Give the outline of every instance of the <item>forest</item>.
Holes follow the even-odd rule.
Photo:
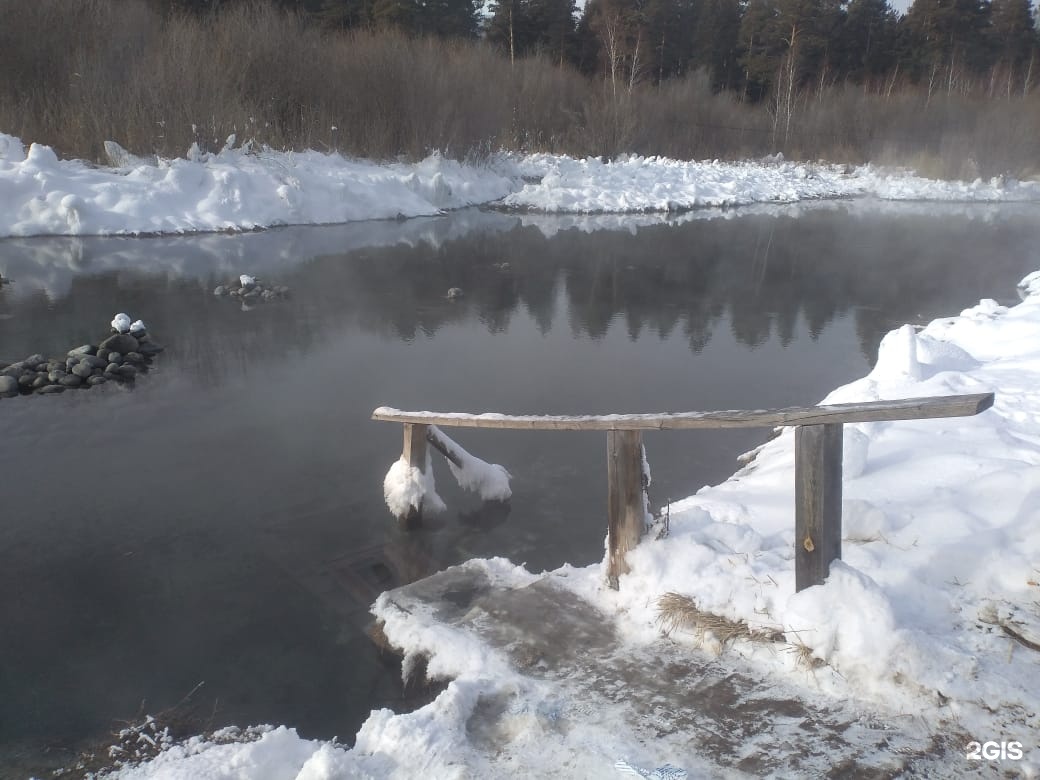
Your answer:
[[[915,0],[903,16],[881,0],[589,0],[580,13],[570,0],[434,0],[38,0],[32,3],[0,0],[4,22],[0,35],[0,131],[51,144],[61,153],[102,161],[102,141],[111,138],[140,154],[178,155],[194,141],[204,149],[222,145],[230,133],[278,148],[313,148],[379,158],[420,157],[433,151],[472,159],[499,149],[611,156],[627,153],[730,158],[780,153],[799,158],[904,164],[933,175],[952,177],[1034,173],[1040,108],[1036,95],[1038,36],[1030,0]]]

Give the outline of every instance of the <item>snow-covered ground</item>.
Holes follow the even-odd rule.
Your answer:
[[[548,155],[494,155],[482,166],[466,165],[434,155],[416,164],[382,164],[315,152],[286,153],[234,145],[233,139],[218,153],[204,154],[195,149],[176,160],[144,160],[109,143],[109,156],[119,167],[96,167],[76,160],[59,160],[51,148],[33,143],[27,150],[19,139],[0,133],[0,236],[149,234],[252,229],[291,224],[318,224],[430,215],[474,204],[527,211],[586,214],[677,212],[697,208],[868,196],[897,201],[1013,202],[1040,201],[1040,183],[1000,179],[968,183],[927,180],[905,171],[795,164],[778,160],[738,163],[684,162],[660,158],[624,157],[608,162]]]
[[[627,557],[632,568],[618,592],[606,588],[601,565],[536,575],[501,559],[474,563],[483,577],[500,589],[554,588],[601,610],[627,658],[712,658],[752,674],[767,691],[858,710],[883,724],[845,731],[842,745],[814,744],[812,757],[824,767],[840,762],[848,749],[866,750],[881,728],[894,757],[901,739],[951,739],[957,744],[927,775],[953,777],[997,769],[998,761],[966,759],[967,741],[1021,743],[1022,759],[1005,756],[998,768],[1015,776],[1037,777],[1040,765],[1040,436],[1040,271],[1022,282],[1023,303],[1008,309],[990,300],[917,331],[907,325],[885,336],[873,372],[821,399],[828,403],[995,391],[995,406],[977,417],[861,424],[845,426],[844,552],[825,584],[794,594],[794,434],[790,429],[760,448],[753,462],[725,482],[670,506],[670,534],[646,539]],[[616,692],[614,718],[601,700],[594,713],[582,707],[583,690],[566,682],[548,687],[511,662],[507,652],[438,619],[436,612],[402,608],[385,595],[374,606],[389,640],[413,660],[426,655],[429,675],[453,680],[433,703],[409,715],[376,710],[362,728],[354,748],[302,739],[290,729],[274,728],[249,745],[217,745],[194,739],[137,768],[122,770],[121,778],[268,778],[547,776],[623,776],[622,759],[647,772],[667,762],[697,776],[742,776],[739,771],[713,767],[709,756],[689,752],[690,730],[661,728],[649,739],[635,728],[623,690]],[[784,636],[781,644],[737,639],[723,649],[711,632],[662,635],[657,599],[668,593],[682,594],[701,610]],[[480,730],[479,719],[493,715],[495,728]]]

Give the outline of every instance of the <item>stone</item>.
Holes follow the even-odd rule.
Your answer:
[[[42,363],[46,363],[47,361],[43,355],[39,354],[35,354],[22,361],[26,366],[30,366],[34,367]]]
[[[12,377],[16,380],[28,370],[21,361],[9,365],[0,372],[0,374],[10,377]]]
[[[119,365],[123,363],[123,356],[119,352],[111,351],[108,356],[108,360],[109,364],[115,363],[113,364]]]
[[[115,363],[110,363],[105,369],[104,373],[107,374],[113,375],[117,374],[120,365]]]
[[[101,343],[100,347],[109,349],[111,351],[122,353],[137,351],[139,344],[138,340],[134,337],[128,334],[119,333],[108,337]],[[111,354],[109,359],[111,360]]]
[[[11,376],[5,376],[0,376],[0,395],[11,396],[18,394],[19,390],[19,380]]]
[[[105,376],[99,375],[91,376],[87,381],[89,385],[94,386],[106,383],[108,381]]]
[[[213,294],[216,296],[224,296],[228,295],[228,290],[224,285],[219,285],[214,289]]]
[[[126,379],[132,380],[136,378],[138,374],[138,369],[131,365],[123,365],[118,368],[116,373]]]
[[[148,359],[164,351],[164,347],[157,344],[148,342],[149,343],[144,343],[139,346],[138,352]]]
[[[48,373],[48,378],[50,382],[57,383],[68,374],[63,370],[53,370]]]
[[[34,391],[39,394],[55,394],[63,392],[66,388],[64,386],[56,384],[49,384]]]
[[[106,365],[109,361],[108,358],[110,350],[106,348],[99,348],[96,356],[98,359],[103,360]]]
[[[244,294],[243,298],[247,300],[253,300],[257,299],[260,295],[260,291],[256,289],[252,289]]]
[[[65,371],[65,362],[54,360],[49,360],[46,366],[46,371]]]
[[[93,355],[97,353],[98,347],[94,345],[86,344],[71,350],[67,354],[68,357],[76,357],[84,355]]]
[[[38,389],[45,386],[49,384],[49,379],[46,374],[36,376],[32,384],[33,389]]]
[[[37,377],[35,373],[24,373],[17,381],[19,388],[30,388]]]
[[[59,380],[58,384],[68,387],[78,387],[83,383],[83,379],[79,375],[71,374],[63,377]]]
[[[96,369],[99,368],[103,369],[111,361],[97,356],[87,355],[80,359],[80,364],[84,364]]]
[[[72,367],[72,374],[83,379],[90,377],[93,373],[94,367],[84,362],[81,362]]]
[[[129,352],[124,356],[124,360],[131,363],[143,363],[145,359],[141,353],[137,352]]]

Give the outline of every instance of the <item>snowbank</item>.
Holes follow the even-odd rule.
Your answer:
[[[998,179],[965,183],[927,180],[902,171],[776,162],[683,162],[663,158],[628,156],[609,162],[540,154],[525,156],[500,154],[481,167],[465,165],[434,155],[416,164],[381,164],[315,152],[286,153],[233,146],[233,138],[219,153],[203,154],[194,147],[184,159],[154,160],[134,156],[109,141],[109,156],[118,167],[96,167],[76,160],[59,160],[49,147],[33,143],[27,151],[19,139],[0,133],[0,236],[151,234],[244,230],[282,225],[343,223],[351,221],[432,215],[464,206],[488,204],[525,211],[586,214],[675,213],[697,208],[871,196],[887,200],[966,202],[1040,202],[1040,183]]]
[[[1021,285],[1024,303],[1009,309],[987,299],[958,316],[935,321],[919,332],[907,325],[887,335],[880,345],[878,364],[867,377],[831,392],[822,402],[829,403],[996,391],[995,407],[974,418],[845,425],[843,562],[835,565],[826,584],[795,594],[793,560],[794,432],[790,429],[761,448],[754,462],[730,479],[671,506],[669,539],[644,541],[628,558],[633,570],[616,596],[586,582],[604,608],[630,614],[632,633],[649,638],[654,634],[652,603],[666,591],[688,595],[700,609],[757,627],[786,631],[787,640],[826,665],[814,673],[814,681],[829,691],[933,719],[950,719],[975,739],[1023,740],[1034,772],[1040,767],[1040,747],[1033,738],[1040,728],[1038,654],[1014,636],[1036,643],[1040,638],[1040,378],[1040,291],[1032,274]],[[739,651],[769,670],[780,671],[791,663],[748,644]]]
[[[761,203],[872,196],[886,200],[984,202],[1040,201],[1040,183],[1024,183],[1003,178],[968,183],[927,180],[905,171],[887,171],[868,165],[851,170],[837,165],[745,162],[688,162],[652,157],[628,156],[607,163],[598,158],[579,159],[539,154],[513,161],[517,171],[530,182],[501,201],[507,207],[560,213],[618,213],[673,212],[702,207],[738,206]]]
[[[496,200],[512,190],[511,181],[487,169],[464,166],[435,154],[420,163],[383,165],[315,152],[288,153],[227,147],[217,154],[191,154],[188,159],[164,160],[153,166],[128,156],[128,168],[96,168],[79,161],[59,160],[49,147],[32,143],[27,152],[18,139],[0,134],[0,236],[137,234],[240,230],[279,225],[339,223],[357,220],[436,215],[443,210]]]

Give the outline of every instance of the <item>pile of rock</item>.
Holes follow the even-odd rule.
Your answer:
[[[141,374],[147,371],[154,357],[163,351],[163,347],[151,341],[143,322],[139,320],[132,323],[126,314],[118,314],[112,321],[112,334],[96,345],[88,344],[70,350],[65,358],[46,358],[40,354],[34,354],[21,361],[8,365],[0,362],[0,397],[11,397],[23,394],[51,394],[74,388],[88,388],[108,382],[131,383]]]
[[[273,301],[277,299],[284,299],[289,297],[289,288],[282,285],[264,285],[258,278],[243,274],[226,285],[218,285],[213,292],[218,297],[228,296],[238,298],[245,304]]]

